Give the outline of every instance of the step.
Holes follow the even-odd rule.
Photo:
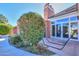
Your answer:
[[[64,45],[65,41],[64,40],[54,39],[46,38],[48,39],[44,38],[44,40],[46,40],[51,43],[55,44]]]
[[[48,40],[43,40],[43,44],[44,44],[51,47],[60,49],[64,46],[62,45],[54,44],[47,41]]]
[[[50,51],[55,53],[60,56],[65,56],[66,54],[61,50],[56,49],[54,48],[48,47],[47,49]]]
[[[47,47],[43,42],[43,40],[41,40],[40,43],[42,46],[46,48],[50,51],[54,52],[58,55],[60,56],[65,55],[67,54],[63,54],[65,53],[61,50],[56,49],[49,46],[54,46],[55,47],[60,48],[62,47],[55,44],[52,44],[48,42],[44,42],[48,45]]]

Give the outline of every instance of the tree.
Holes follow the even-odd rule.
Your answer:
[[[12,28],[12,27],[8,22],[7,18],[4,16],[0,14],[0,35],[5,35],[9,33]]]
[[[38,14],[36,13],[30,12],[28,13],[27,13],[21,16],[18,22],[19,23],[18,27],[19,25],[20,33],[21,37],[25,45],[31,45],[29,46],[34,45],[36,45],[44,36],[44,21],[42,17]]]
[[[7,24],[8,22],[7,18],[1,14],[0,15],[0,23],[2,23]]]
[[[0,35],[4,35],[8,34],[11,28],[7,25],[5,24],[0,24]]]

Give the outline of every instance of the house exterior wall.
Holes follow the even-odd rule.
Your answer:
[[[69,8],[67,9],[62,11],[62,12],[59,12],[60,14],[59,16],[54,16],[58,14],[54,14],[54,10],[52,9],[52,6],[51,7],[49,7],[49,4],[45,5],[44,9],[45,29],[46,29],[46,37],[49,37],[49,38],[55,38],[52,36],[52,22],[60,19],[69,18],[69,21],[68,24],[70,25],[68,26],[68,31],[69,31],[69,39],[71,37],[71,23],[72,21],[70,21],[70,17],[74,17],[74,16],[77,16],[77,19],[79,19],[79,3],[77,3]],[[61,33],[61,37],[55,37],[59,39],[66,39],[67,40],[67,38],[63,38],[63,32]],[[77,41],[79,41],[79,20],[76,21],[78,23],[78,40]],[[66,11],[70,13],[65,13],[65,14],[61,15],[61,13],[66,12]],[[63,24],[61,25],[61,28],[63,28]],[[55,33],[55,36],[58,35]],[[74,9],[72,11],[70,9]],[[50,10],[53,10],[53,11],[50,11]],[[56,28],[55,28],[55,31],[56,31]],[[61,31],[64,31],[61,29]],[[71,40],[73,40],[72,38]],[[56,26],[55,26],[56,27]]]
[[[51,16],[54,14],[53,7],[52,9],[51,4],[50,6],[48,2],[44,7],[44,16],[45,28],[45,36],[48,38],[50,38],[50,34],[51,36],[50,32],[51,26],[50,28],[51,24],[49,18]]]

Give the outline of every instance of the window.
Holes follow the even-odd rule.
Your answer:
[[[68,38],[69,36],[68,28],[69,24],[68,23],[64,23],[63,26],[63,36],[64,38]]]
[[[52,25],[52,36],[55,36],[55,25]]]
[[[61,37],[61,24],[57,24],[56,27],[56,33],[57,35],[55,36],[60,37]]]
[[[56,23],[52,21],[51,24],[55,24]]]
[[[70,21],[73,21],[71,22],[76,21],[78,20],[77,17],[77,16],[72,16],[74,17],[70,17]]]
[[[67,23],[69,20],[69,18],[62,18],[64,19],[60,19],[56,21],[56,24],[65,23]]]
[[[78,39],[78,23],[77,22],[73,22],[72,24],[71,22],[71,38],[74,39]]]

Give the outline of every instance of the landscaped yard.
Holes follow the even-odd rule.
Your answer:
[[[35,46],[30,46],[32,47],[29,46],[28,47],[24,47],[20,48],[26,51],[28,51],[35,54],[46,56],[51,56],[55,54],[55,53],[48,50],[47,49],[40,46],[39,47]]]
[[[43,39],[45,30],[44,26],[45,28],[44,22],[44,18],[43,20],[42,16],[37,13],[32,12],[28,12],[30,13],[27,13],[21,16],[19,20],[18,21],[19,32],[20,32],[19,36],[17,35],[13,36],[15,37],[12,36],[10,42],[10,43],[16,47],[24,50],[27,51],[31,52],[35,54],[42,55],[51,55],[56,54],[52,52],[47,50],[48,49],[44,48],[38,44],[38,43]]]
[[[9,40],[10,44],[16,47],[17,48],[22,49],[22,50],[30,52],[34,54],[46,56],[50,56],[55,54],[55,53],[50,51],[43,47],[37,44],[38,45],[31,45],[33,46],[28,45],[24,45],[23,41],[21,40],[20,36],[14,36],[16,37],[11,37]]]

